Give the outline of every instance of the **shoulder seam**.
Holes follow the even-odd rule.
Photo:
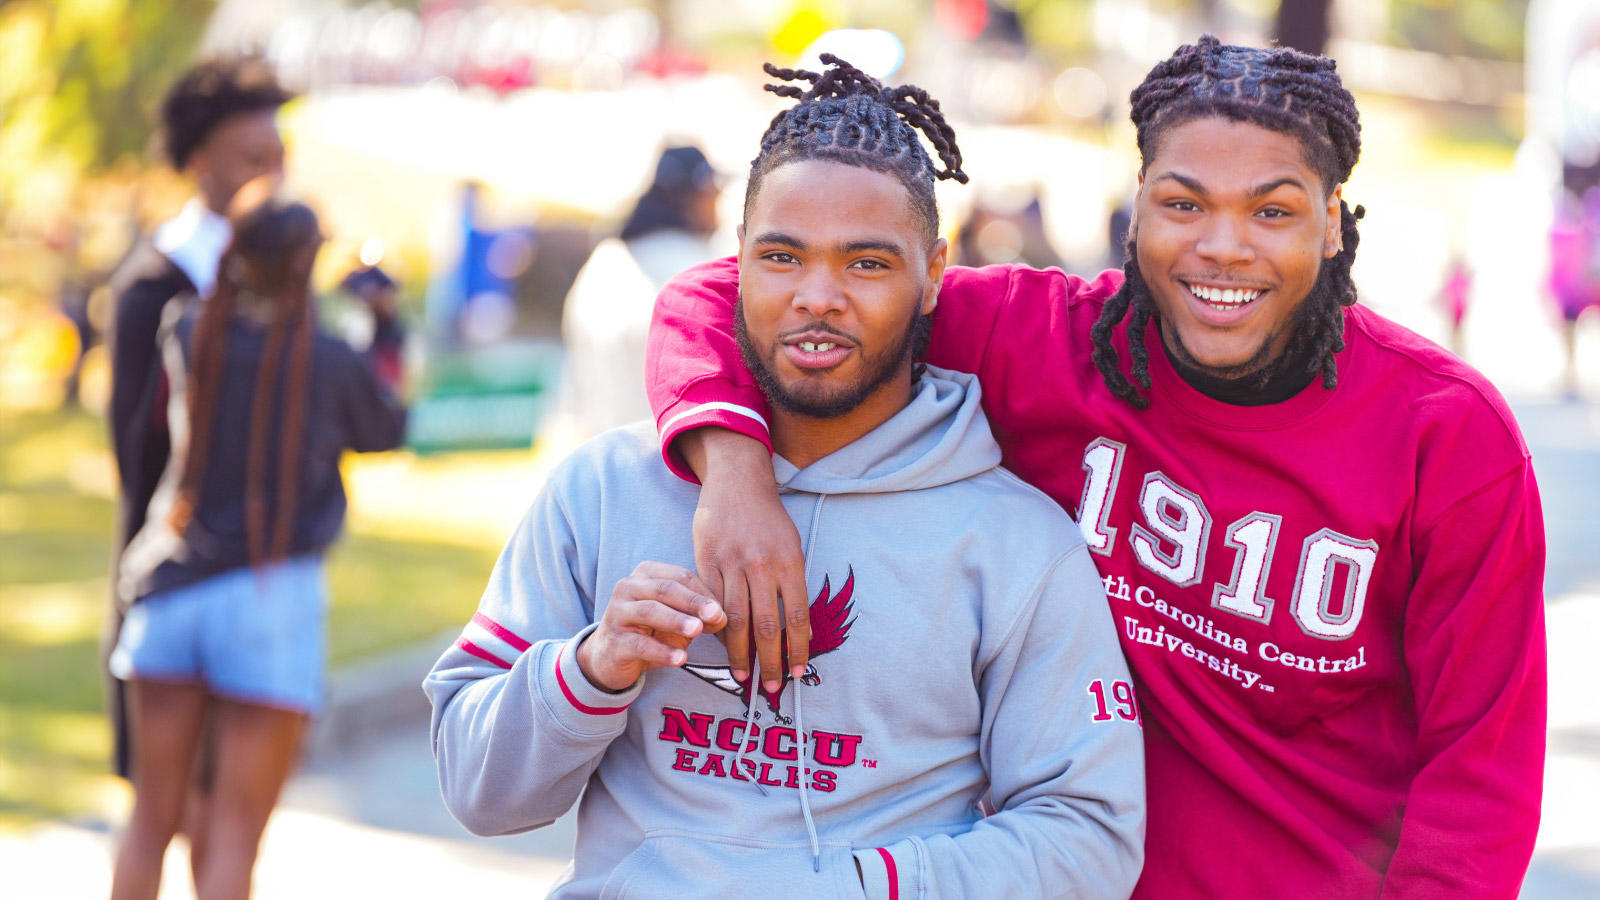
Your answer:
[[[1524,458],[1528,456],[1526,442],[1513,418],[1508,420],[1510,410],[1501,408],[1503,404],[1497,404],[1485,393],[1484,385],[1457,374],[1430,368],[1410,354],[1395,348],[1378,338],[1371,330],[1368,323],[1361,319],[1355,319],[1352,325],[1362,331],[1375,349],[1401,360],[1411,367],[1432,377],[1449,381],[1470,390],[1499,420],[1507,437],[1512,439],[1519,448]],[[1487,377],[1472,369],[1484,383],[1489,383]],[[1377,314],[1365,307],[1361,308],[1368,313]]]
[[[1000,652],[999,648],[1009,645],[1026,616],[1027,610],[1037,608],[1044,585],[1065,562],[1080,554],[1087,552],[1087,544],[1079,542],[1065,553],[1055,558],[1050,564],[1046,566],[1025,595],[1027,602],[1023,603],[997,644],[994,653],[983,662],[984,669],[993,662],[994,656]]]
[[[1416,529],[1416,535],[1413,542],[1424,540],[1460,506],[1477,497],[1503,481],[1522,472],[1529,465],[1530,457],[1526,454],[1515,465],[1487,479],[1480,485],[1452,502],[1429,523]]]

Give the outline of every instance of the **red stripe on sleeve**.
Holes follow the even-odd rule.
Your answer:
[[[875,848],[885,863],[889,886],[888,892],[890,900],[898,900],[898,877],[896,864],[893,856],[884,847]]]
[[[629,707],[625,705],[616,707],[591,707],[578,700],[569,687],[563,675],[561,665],[562,655],[565,651],[564,645],[559,652],[556,662],[555,671],[558,684],[566,699],[578,710],[589,715],[612,715],[624,712]]]
[[[480,612],[475,612],[472,617],[472,621],[502,640],[520,652],[528,650],[531,646],[530,642],[526,641]]]
[[[490,663],[505,669],[512,669],[512,664],[502,659],[463,637],[456,642],[456,646],[472,655]]]

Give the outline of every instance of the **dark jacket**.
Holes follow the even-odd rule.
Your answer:
[[[144,525],[124,550],[118,575],[120,595],[132,601],[250,564],[245,515],[245,483],[253,400],[267,333],[265,326],[237,315],[228,325],[222,377],[204,477],[193,519],[180,540],[168,521],[182,475],[183,458],[172,455],[153,494]],[[337,538],[347,505],[339,468],[340,457],[346,449],[362,452],[395,449],[404,438],[405,410],[378,376],[371,359],[395,354],[401,336],[398,329],[380,329],[369,354],[360,354],[343,341],[319,332],[313,337],[306,414],[298,471],[298,494],[289,553],[294,556],[320,554]],[[200,304],[191,296],[167,311],[158,344],[172,400],[167,405],[171,433],[187,433],[187,425],[174,419],[187,416],[186,392],[194,328]],[[281,488],[276,473],[283,402],[280,394],[273,409],[265,459],[267,522],[274,521]]]
[[[164,414],[166,385],[157,360],[157,334],[166,304],[176,296],[194,293],[195,286],[182,270],[146,240],[137,244],[112,277],[113,312],[108,337],[111,365],[111,401],[108,415],[109,436],[120,485],[111,563],[112,607],[101,642],[101,662],[107,685],[107,708],[114,736],[113,769],[125,777],[130,770],[130,745],[126,725],[123,683],[109,675],[105,663],[119,633],[128,598],[118,594],[116,574],[126,545],[143,526],[150,501],[170,454],[170,439]]]
[[[121,486],[113,565],[129,541],[143,525],[147,508],[170,452],[170,440],[164,413],[166,386],[157,355],[157,336],[164,308],[174,296],[192,294],[196,288],[182,270],[147,242],[139,243],[112,278],[114,308],[108,343],[111,355],[110,442]],[[124,604],[129,598],[117,598]]]

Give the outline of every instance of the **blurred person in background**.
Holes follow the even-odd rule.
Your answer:
[[[1130,96],[1140,170],[1123,269],[1089,279],[1014,266],[945,270],[927,361],[976,375],[1007,466],[1074,513],[1098,563],[1145,713],[1149,817],[1138,898],[1516,898],[1539,828],[1546,732],[1543,516],[1528,447],[1504,399],[1484,377],[1444,350],[1359,304],[1352,274],[1362,212],[1341,195],[1361,150],[1359,113],[1330,58],[1230,45],[1208,35],[1156,65]],[[724,259],[675,278],[661,299],[652,340],[651,391],[666,460],[704,480],[693,532],[700,575],[724,604],[732,668],[758,667],[764,683],[806,665],[806,644],[779,612],[804,598],[806,555],[775,486],[764,399],[736,346],[739,269]]]
[[[1464,357],[1464,320],[1470,305],[1473,280],[1473,269],[1465,254],[1457,249],[1451,255],[1444,272],[1444,278],[1437,297],[1438,306],[1448,319],[1448,347],[1459,357]]]
[[[167,428],[166,407],[169,388],[157,352],[157,331],[168,302],[181,295],[206,296],[212,289],[220,259],[232,233],[225,213],[239,188],[256,177],[279,178],[283,173],[284,148],[276,126],[276,112],[292,95],[278,84],[270,65],[257,57],[226,57],[199,62],[176,80],[160,107],[162,145],[170,165],[193,181],[196,193],[176,217],[157,227],[149,240],[138,243],[112,279],[113,309],[107,340],[111,356],[110,442],[119,479],[119,505],[112,564],[114,572],[129,540],[144,526],[147,507],[168,461],[171,439]],[[130,749],[124,717],[124,686],[114,678],[109,682],[108,711],[112,721],[116,772],[128,776]],[[106,652],[119,633],[122,613],[132,598],[117,592],[118,579],[113,577],[113,609],[106,635]],[[191,854],[198,863],[204,846],[191,844]],[[203,807],[193,813],[203,819]]]
[[[158,354],[173,395],[164,408],[174,445],[142,526],[123,552],[117,576],[119,594],[131,601],[110,661],[111,672],[128,684],[134,808],[117,853],[111,897],[126,900],[156,897],[166,848],[178,828],[208,722],[211,730],[210,810],[194,839],[207,848],[194,873],[198,898],[247,896],[261,834],[294,760],[306,722],[323,704],[325,608],[322,556],[341,530],[347,502],[338,466],[343,450],[380,451],[397,447],[403,436],[406,413],[370,362],[340,340],[317,332],[309,279],[322,238],[316,216],[305,206],[271,198],[265,180],[242,191],[214,288],[203,304],[192,291],[168,306],[160,328]]]
[[[702,151],[695,146],[678,146],[666,148],[658,159],[650,187],[640,196],[618,235],[601,241],[579,273],[565,301],[561,326],[567,361],[559,417],[572,431],[571,438],[580,441],[614,427],[650,416],[650,407],[644,391],[644,356],[653,299],[674,275],[713,256],[710,240],[718,225],[717,204],[721,180]]]
[[[980,196],[960,226],[954,245],[954,264],[973,267],[995,264],[1022,264],[1038,268],[1061,266],[1063,261],[1052,244],[1044,227],[1042,202],[1037,190],[1032,190],[1023,205],[993,205]]]
[[[158,480],[168,464],[171,440],[165,416],[169,387],[158,358],[156,336],[163,312],[174,297],[190,294],[204,296],[213,288],[218,262],[232,234],[224,214],[239,187],[256,177],[280,178],[283,170],[283,145],[276,126],[276,111],[293,96],[279,85],[269,64],[251,55],[202,60],[178,78],[169,89],[160,106],[161,143],[169,163],[193,182],[196,193],[175,217],[157,227],[148,241],[138,242],[112,278],[113,305],[107,340],[111,359],[110,440],[119,480],[119,503],[113,548],[112,609],[102,648],[106,657],[120,632],[122,616],[132,599],[120,592],[116,572],[126,545],[141,528]],[[114,737],[114,770],[130,778],[132,748],[126,720],[126,685],[114,676],[109,676],[107,706]],[[184,830],[190,837],[191,864],[197,872],[205,857],[206,764],[199,765]]]
[[[1576,398],[1581,394],[1576,355],[1577,323],[1588,309],[1600,306],[1600,186],[1589,190],[1581,199],[1569,193],[1564,194],[1556,212],[1550,235],[1550,267],[1548,287],[1561,318],[1560,328],[1564,353],[1563,386],[1568,397]]]

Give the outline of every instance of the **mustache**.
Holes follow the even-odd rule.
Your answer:
[[[787,331],[777,336],[779,343],[792,336],[816,332],[822,332],[842,338],[853,344],[859,345],[859,340],[847,332],[818,319]]]

